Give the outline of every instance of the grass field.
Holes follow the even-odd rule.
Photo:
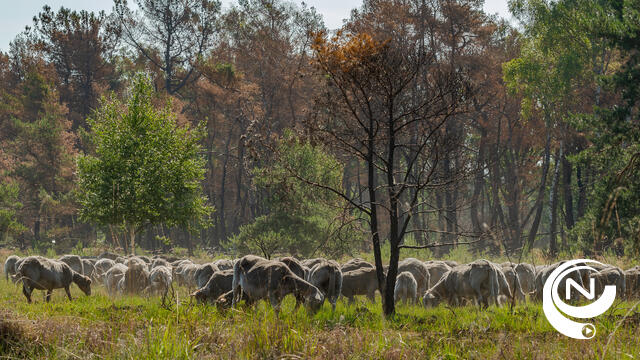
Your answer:
[[[74,302],[67,301],[63,290],[55,290],[51,303],[45,303],[40,291],[34,292],[35,303],[27,304],[20,287],[4,280],[0,281],[0,358],[123,359],[221,359],[248,358],[271,359],[401,359],[405,358],[464,359],[631,359],[640,357],[640,313],[638,308],[626,314],[635,304],[621,301],[594,321],[597,331],[596,338],[585,341],[572,340],[559,334],[548,323],[538,303],[483,310],[474,307],[425,309],[419,306],[400,306],[395,318],[387,319],[381,316],[381,305],[362,302],[350,306],[340,301],[334,314],[328,303],[316,314],[309,314],[303,309],[294,312],[294,298],[287,297],[278,318],[267,303],[261,302],[254,308],[220,311],[214,307],[191,303],[186,288],[179,288],[177,301],[163,307],[160,298],[128,297],[109,298],[102,286],[94,286],[92,296],[86,297],[73,285]]]

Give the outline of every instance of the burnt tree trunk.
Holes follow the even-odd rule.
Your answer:
[[[374,157],[375,145],[374,128],[373,119],[370,119],[369,122],[367,148],[367,168],[368,190],[370,208],[369,219],[371,233],[375,264],[379,290],[382,295],[383,307],[385,306],[385,277],[381,253],[380,238],[378,226],[377,209],[377,197],[376,190],[377,186],[375,161]]]

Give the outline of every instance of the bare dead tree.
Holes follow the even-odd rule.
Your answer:
[[[130,9],[126,0],[115,0],[114,10],[122,29],[125,40],[145,58],[164,73],[165,90],[170,94],[174,94],[184,87],[187,83],[195,78],[196,62],[201,59],[212,46],[217,26],[217,17],[221,7],[220,1],[216,0],[134,0],[139,10],[135,12]]]

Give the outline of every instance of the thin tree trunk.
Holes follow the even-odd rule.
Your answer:
[[[388,149],[387,166],[386,170],[387,174],[387,190],[389,198],[389,207],[388,211],[390,227],[389,234],[390,256],[386,282],[386,289],[390,289],[384,293],[385,300],[383,306],[384,314],[388,316],[395,313],[395,301],[394,292],[390,290],[395,288],[396,278],[398,266],[399,256],[400,235],[398,209],[398,194],[395,188],[395,134],[393,131],[394,126],[393,119],[391,117],[388,124]],[[392,105],[389,111],[389,116],[394,113]]]
[[[566,156],[566,153],[563,153],[562,159],[563,171],[563,190],[565,210],[565,221],[567,229],[571,230],[575,224],[574,217],[573,198],[571,182],[572,184],[572,166]]]
[[[246,191],[243,180],[244,178],[244,144],[241,140],[238,146],[238,159],[236,181],[236,203],[237,211],[238,215],[234,217],[232,231],[237,232],[246,215],[245,213],[247,196]],[[244,198],[242,195],[243,191],[245,193]]]
[[[435,199],[437,208],[438,224],[438,229],[441,233],[440,234],[440,242],[442,243],[446,243],[447,241],[445,234],[446,229],[445,228],[444,220],[445,218],[444,214],[443,201],[442,196],[440,192],[436,192],[435,195]]]
[[[136,230],[134,225],[130,224],[129,225],[129,230],[130,250],[130,254],[135,255],[135,242]]]
[[[518,186],[516,171],[516,165],[513,160],[513,155],[507,154],[505,157],[505,170],[504,174],[505,180],[505,199],[507,214],[507,229],[506,231],[509,235],[507,241],[507,252],[512,253],[521,246],[521,235],[522,231],[520,221],[520,205],[519,196],[521,192]]]
[[[560,159],[562,156],[562,144],[559,150],[556,151],[555,158],[554,172],[551,185],[549,196],[549,209],[550,225],[549,250],[551,255],[556,256],[558,252],[556,230],[557,232],[557,209],[558,187],[560,168]]]
[[[369,199],[370,205],[370,229],[372,237],[372,241],[376,271],[379,289],[382,296],[383,306],[384,308],[385,296],[385,277],[381,254],[380,240],[377,215],[377,202],[376,189],[377,185],[376,178],[376,171],[374,161],[374,153],[373,120],[370,119],[368,138],[367,169]]]
[[[35,242],[33,247],[35,248],[35,244],[36,245],[40,243],[40,234],[41,222],[39,214],[38,216],[34,222],[34,238]]]
[[[550,157],[550,150],[551,134],[549,129],[547,129],[547,137],[545,146],[544,155],[543,165],[539,189],[538,192],[538,196],[535,204],[536,210],[535,216],[529,232],[527,240],[527,243],[529,250],[534,243],[538,230],[542,215],[543,207],[544,192],[546,187],[546,182],[548,174],[549,169]]]
[[[584,216],[586,208],[586,190],[585,177],[586,173],[585,169],[583,165],[579,165],[577,168],[576,174],[578,189],[577,219],[579,220]]]
[[[483,131],[481,137],[479,144],[479,148],[476,163],[476,168],[474,176],[474,184],[473,193],[470,206],[470,216],[474,233],[478,234],[482,232],[481,226],[481,222],[479,214],[479,208],[478,204],[480,200],[484,179],[484,141],[485,135]]]
[[[446,233],[444,238],[446,243],[452,242],[452,235],[455,231],[454,224],[455,211],[455,207],[453,199],[454,195],[452,190],[448,185],[445,191],[445,214]],[[443,160],[443,174],[445,181],[449,181],[452,177],[451,170],[451,160],[448,154],[446,154]]]

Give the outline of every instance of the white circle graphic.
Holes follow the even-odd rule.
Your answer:
[[[577,322],[566,317],[567,316],[583,319],[592,318],[600,315],[609,309],[615,300],[616,292],[616,285],[606,285],[602,294],[595,302],[582,306],[572,306],[567,304],[561,300],[558,294],[558,287],[568,274],[575,271],[586,270],[595,272],[599,272],[591,267],[584,264],[591,263],[604,265],[597,261],[586,259],[578,259],[565,262],[559,266],[553,271],[545,282],[543,290],[543,310],[548,320],[553,327],[561,333],[569,337],[577,339],[589,339],[594,337],[596,332],[595,326],[590,323],[583,323]]]

